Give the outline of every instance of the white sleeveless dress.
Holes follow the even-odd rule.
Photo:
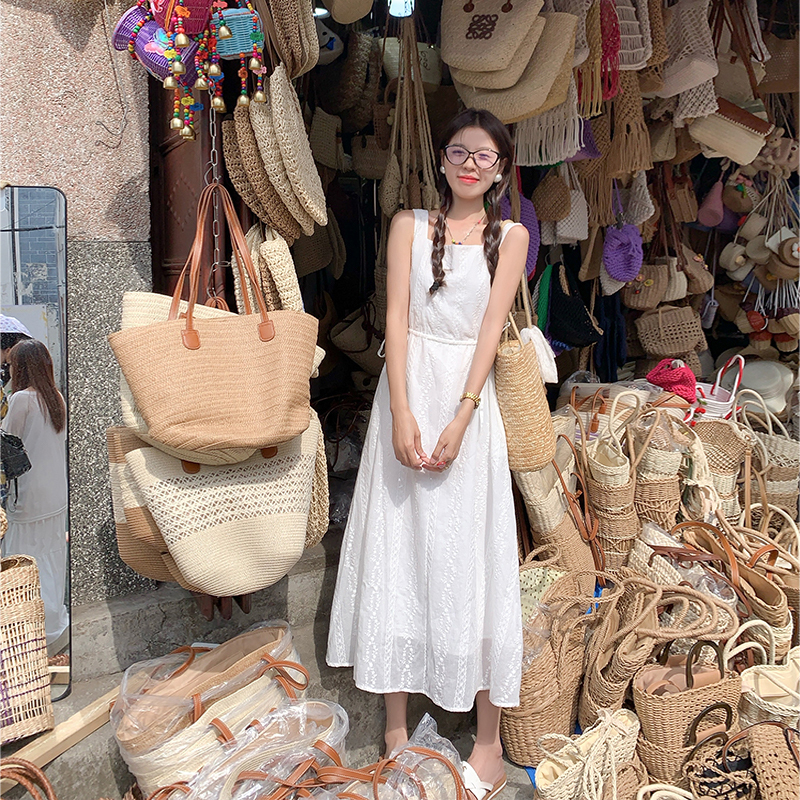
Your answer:
[[[426,694],[439,707],[458,712],[471,710],[477,691],[488,689],[491,703],[505,708],[519,705],[522,646],[516,527],[506,443],[492,369],[481,394],[482,402],[469,422],[459,454],[449,469],[439,473],[412,470],[400,464],[393,453],[389,387],[385,368],[378,383],[342,548],[330,624],[327,659],[330,666],[354,666],[354,681],[360,689],[374,693],[405,692]],[[430,456],[444,427],[453,419],[467,378],[490,293],[490,279],[481,245],[447,245],[444,262],[446,285],[432,296],[431,242],[428,236],[428,212],[416,209],[411,269],[406,394],[420,429],[424,451]]]

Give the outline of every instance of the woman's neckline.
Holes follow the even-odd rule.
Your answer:
[[[445,247],[465,248],[472,247],[484,247],[483,243],[467,244],[459,244],[450,242],[446,242]],[[426,236],[427,243],[434,244],[431,238]]]

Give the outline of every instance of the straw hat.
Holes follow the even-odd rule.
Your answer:
[[[265,223],[270,224],[270,219],[268,214],[257,194],[243,166],[236,133],[236,124],[233,118],[223,119],[222,126],[223,150],[225,166],[229,177],[236,191],[254,214]]]
[[[791,387],[794,380],[794,373],[790,368],[775,360],[765,360],[762,358],[746,363],[742,373],[740,388],[753,390],[762,396],[769,410],[777,414],[782,413],[786,405],[787,394]],[[759,351],[759,356],[763,356],[763,351]],[[721,383],[725,386],[725,379]]]
[[[325,6],[330,11],[331,15],[336,22],[346,25],[353,23],[370,13],[373,4],[372,0],[325,0]]]
[[[532,56],[520,78],[514,86],[496,91],[484,90],[465,85],[454,78],[454,83],[463,102],[469,107],[484,108],[494,114],[505,124],[516,122],[549,109],[565,100],[568,91],[578,18],[565,13],[544,13],[545,25]],[[548,96],[560,76],[567,79],[559,81],[559,98]]]

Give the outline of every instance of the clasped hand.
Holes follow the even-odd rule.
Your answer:
[[[392,440],[395,456],[403,465],[413,469],[423,469],[440,472],[448,468],[458,455],[470,416],[469,412],[462,407],[454,418],[445,428],[441,434],[431,455],[427,456],[422,447],[420,431],[416,420],[410,409],[393,415]]]

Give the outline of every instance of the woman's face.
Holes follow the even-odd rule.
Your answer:
[[[447,181],[454,195],[464,199],[473,199],[481,196],[493,185],[498,174],[502,174],[504,163],[500,160],[497,145],[487,132],[478,127],[467,127],[458,132],[450,141],[441,154],[441,163],[444,167]]]

